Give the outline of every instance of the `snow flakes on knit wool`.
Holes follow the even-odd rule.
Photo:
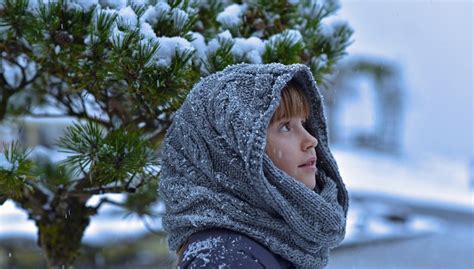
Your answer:
[[[301,65],[284,66],[280,64],[258,65],[239,64],[228,67],[224,70],[206,77],[195,86],[176,115],[166,137],[162,151],[162,166],[159,191],[165,200],[166,212],[162,220],[164,229],[169,233],[168,242],[170,249],[176,249],[194,232],[210,226],[229,227],[241,231],[262,243],[272,251],[291,261],[299,268],[323,268],[327,262],[328,251],[340,243],[344,235],[347,194],[327,144],[323,113],[320,96],[308,67]],[[274,98],[291,78],[295,78],[309,98],[313,112],[308,121],[308,128],[322,137],[318,152],[322,170],[330,172],[330,176],[318,172],[318,182],[322,182],[320,193],[310,191],[305,185],[293,179],[273,165],[271,161],[264,153],[266,124],[278,104]],[[267,94],[271,98],[258,103],[254,101],[256,83],[260,94]],[[344,207],[339,206],[338,197]],[[292,233],[291,241],[286,237]],[[331,227],[330,232],[324,227]],[[195,174],[188,173],[191,169]]]

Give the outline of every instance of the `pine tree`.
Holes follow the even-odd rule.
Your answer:
[[[38,228],[38,243],[47,258],[49,267],[71,266],[79,253],[81,239],[90,219],[104,203],[111,202],[104,197],[96,207],[85,206],[92,195],[108,193],[126,193],[128,198],[122,206],[142,216],[151,213],[150,204],[158,199],[156,192],[159,176],[159,159],[157,151],[173,115],[194,83],[201,77],[223,69],[228,65],[241,62],[262,63],[274,62],[307,64],[312,70],[318,82],[324,84],[324,77],[332,72],[335,64],[345,53],[353,31],[344,23],[325,24],[324,19],[334,14],[339,7],[336,1],[286,1],[252,0],[235,2],[214,0],[204,1],[179,0],[157,1],[60,0],[52,1],[2,0],[0,6],[0,122],[6,122],[19,116],[54,117],[58,115],[36,112],[36,107],[54,107],[64,116],[74,117],[76,121],[57,142],[57,150],[69,154],[67,158],[59,163],[31,158],[29,149],[17,142],[6,145],[0,164],[0,205],[9,198],[25,209]]]

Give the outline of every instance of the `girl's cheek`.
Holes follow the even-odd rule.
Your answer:
[[[280,163],[285,161],[285,156],[282,150],[277,147],[273,147],[269,146],[271,147],[267,147],[267,153],[272,161],[276,163]]]
[[[283,157],[282,151],[281,150],[277,150],[276,154],[277,153],[276,157],[277,155],[277,158],[282,159]]]

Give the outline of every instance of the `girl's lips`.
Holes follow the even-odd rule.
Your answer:
[[[309,172],[313,172],[317,170],[315,169],[317,169],[315,164],[311,165],[307,165],[301,166],[298,168],[304,169],[302,170]]]
[[[299,166],[300,167],[311,166],[315,166],[316,164],[316,159],[317,161],[316,157],[310,157],[305,163]]]
[[[299,166],[299,168],[301,168],[306,171],[311,172],[317,171],[316,170],[316,157],[310,157],[305,164]]]

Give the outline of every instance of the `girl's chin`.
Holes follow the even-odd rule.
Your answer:
[[[315,188],[316,184],[315,180],[314,182],[309,183],[311,184],[305,183],[306,187],[307,187],[312,190]]]
[[[302,179],[298,179],[297,177],[297,180],[301,182],[306,186],[311,189],[315,189],[314,188],[316,185],[316,183],[314,175],[312,176],[314,177],[308,178],[310,177],[306,178],[306,177]]]

